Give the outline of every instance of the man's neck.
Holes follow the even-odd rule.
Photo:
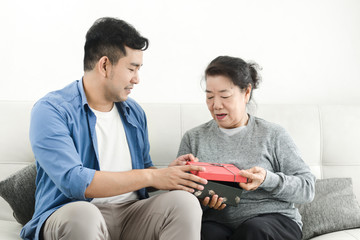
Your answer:
[[[88,103],[91,108],[101,112],[107,112],[111,110],[113,108],[114,102],[107,101],[104,97],[103,90],[100,79],[96,77],[95,73],[93,72],[85,72],[84,75],[82,82],[83,81],[84,90],[87,100]]]

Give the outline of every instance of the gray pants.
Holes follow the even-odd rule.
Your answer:
[[[189,193],[184,191],[172,191],[166,193],[160,194],[144,200],[136,200],[118,204],[94,204],[83,201],[69,203],[56,211],[47,219],[43,227],[43,236],[45,240],[65,239],[78,240],[108,239],[115,240],[133,240],[137,239],[146,240],[156,239],[173,240],[181,239],[192,240],[200,239],[200,235],[202,211],[199,202],[196,197]]]

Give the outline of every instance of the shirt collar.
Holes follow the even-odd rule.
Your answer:
[[[84,89],[83,82],[83,78],[82,76],[81,80],[78,81],[78,86],[79,92],[81,97],[82,105],[85,111],[89,108],[86,96]]]
[[[130,108],[127,102],[125,101],[121,102],[116,102],[115,104],[123,111],[125,115],[129,115],[130,113]]]

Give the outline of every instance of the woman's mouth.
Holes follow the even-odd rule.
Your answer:
[[[227,115],[228,114],[217,114],[215,115],[217,120],[221,120],[225,118]]]

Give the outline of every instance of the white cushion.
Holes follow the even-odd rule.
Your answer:
[[[0,101],[0,110],[1,114],[0,123],[0,130],[1,134],[0,139],[0,151],[1,155],[0,159],[0,163],[17,163],[32,162],[34,158],[33,157],[29,140],[29,136],[30,114],[33,103],[32,102],[28,102]]]
[[[347,230],[335,232],[327,234],[322,235],[311,239],[314,240],[360,240],[360,229],[350,229],[352,230]]]
[[[179,127],[181,122],[180,111],[180,106],[177,104],[141,104],[145,112],[146,112],[149,132],[150,149],[150,153],[154,164],[160,167],[167,166],[172,161],[176,158],[177,152],[179,145],[181,137],[181,131]]]
[[[10,221],[2,220],[0,218],[0,239],[3,240],[12,240],[21,239],[19,235],[22,227],[20,224],[14,221]]]

